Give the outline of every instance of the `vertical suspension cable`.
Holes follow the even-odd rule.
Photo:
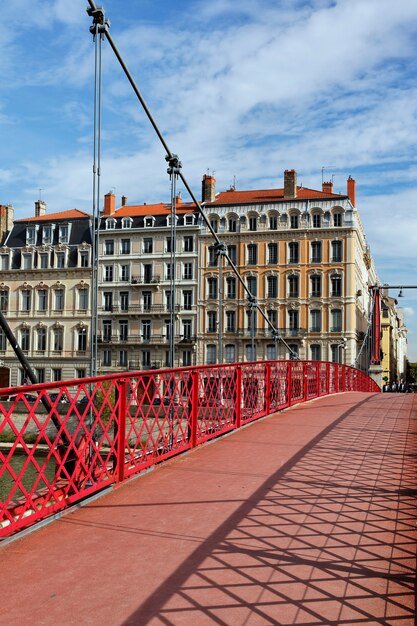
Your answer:
[[[175,320],[176,298],[176,184],[177,176],[172,173],[171,178],[171,237],[170,282],[170,341],[169,364],[171,368],[175,367]]]

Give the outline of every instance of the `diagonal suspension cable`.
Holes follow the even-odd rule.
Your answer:
[[[94,0],[88,0],[89,8],[86,13],[94,16],[94,20],[99,20],[106,38],[135,93],[147,117],[159,139],[166,153],[166,160],[169,161],[176,157],[170,149],[154,118],[121,55],[109,31],[110,22],[105,18],[102,8],[97,6]],[[298,353],[294,352],[281,336],[278,329],[274,326],[259,304],[256,297],[251,293],[239,271],[233,262],[226,249],[224,255],[242,287],[251,306],[257,309],[270,329],[272,338],[281,341],[287,348],[292,358],[299,359]],[[180,178],[193,202],[196,206],[207,228],[210,232],[216,243],[215,247],[219,250],[223,250],[224,245],[211,225],[203,210],[202,205],[197,199],[181,170],[177,176]]]

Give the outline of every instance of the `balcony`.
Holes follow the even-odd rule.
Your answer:
[[[149,284],[159,284],[161,280],[161,279],[160,275],[133,275],[130,281],[134,286],[136,284],[140,285]]]

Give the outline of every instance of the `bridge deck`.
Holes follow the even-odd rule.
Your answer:
[[[261,421],[230,436],[178,458],[45,527],[0,549],[2,617],[9,626],[32,622],[38,625],[67,624],[137,625],[144,624],[202,625],[325,624],[414,624],[414,588],[416,565],[416,505],[417,395],[348,393],[317,399]]]

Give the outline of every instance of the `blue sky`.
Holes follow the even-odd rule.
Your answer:
[[[113,37],[171,147],[180,156],[187,179],[199,195],[201,176],[209,170],[215,172],[218,191],[229,187],[235,176],[238,189],[281,187],[284,169],[296,168],[299,182],[309,187],[320,188],[323,165],[326,178],[334,177],[335,191],[344,193],[349,174],[357,180],[357,204],[382,283],[417,285],[417,2],[413,0],[275,0],[179,0],[172,2],[144,0],[103,1]],[[51,212],[74,207],[91,212],[93,46],[85,0],[14,0],[3,7],[0,31],[0,203],[13,203],[16,217],[32,216],[39,189]],[[109,48],[104,45],[104,77],[102,184],[103,194],[112,188],[119,198],[125,194],[131,202],[149,202],[169,199],[169,184],[163,152]],[[409,332],[409,359],[417,361],[417,290],[408,290],[402,300]]]

